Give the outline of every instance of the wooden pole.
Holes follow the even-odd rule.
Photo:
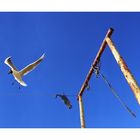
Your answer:
[[[133,92],[135,97],[136,97],[137,100],[140,106],[140,89],[136,81],[130,71],[128,67],[123,59],[115,47],[114,43],[112,41],[108,36],[106,39],[106,41],[111,51],[114,56],[114,57],[116,60],[118,64],[119,65],[122,72],[129,85]]]
[[[85,124],[84,111],[82,99],[82,96],[79,96],[78,98],[79,100],[79,104],[80,116],[81,128],[85,128]]]
[[[94,71],[94,69],[98,63],[98,62],[100,59],[100,58],[106,47],[106,43],[107,45],[106,40],[107,37],[111,37],[112,33],[113,33],[113,29],[111,28],[110,28],[107,33],[103,41],[97,54],[95,58],[89,71],[83,84],[79,92],[79,96],[83,96],[82,95],[85,89],[88,85],[88,81],[89,81]]]
[[[79,92],[77,99],[79,100],[79,104],[80,116],[81,128],[85,128],[85,123],[84,112],[82,100],[82,96],[86,87],[88,86],[88,82],[90,79],[94,71],[94,69],[98,63],[98,62],[100,59],[100,58],[106,47],[106,39],[107,37],[111,37],[112,33],[113,33],[113,29],[111,28],[110,28],[107,33],[103,41],[97,54],[93,62],[89,71],[83,84]]]

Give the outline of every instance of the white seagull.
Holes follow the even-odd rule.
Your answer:
[[[27,74],[31,71],[36,68],[39,63],[44,59],[45,54],[43,54],[39,59],[32,63],[26,66],[26,67],[19,71],[17,69],[13,64],[11,60],[11,57],[6,58],[4,62],[6,64],[11,68],[8,73],[13,75],[16,81],[22,85],[23,86],[27,86],[27,85],[22,79],[23,76]]]

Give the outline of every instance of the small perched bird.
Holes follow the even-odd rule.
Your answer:
[[[62,99],[66,106],[70,109],[72,108],[72,106],[69,100],[66,95],[58,94],[56,94],[56,98],[59,97]]]
[[[44,58],[45,54],[43,54],[39,59],[32,63],[26,66],[26,67],[19,71],[17,69],[14,65],[11,60],[11,57],[6,58],[4,62],[6,64],[10,67],[10,69],[8,73],[8,74],[12,74],[17,82],[21,85],[23,86],[27,86],[27,85],[22,79],[23,75],[24,76],[37,67],[37,66]]]

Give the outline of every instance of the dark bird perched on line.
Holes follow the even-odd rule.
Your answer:
[[[63,94],[56,94],[56,98],[59,97],[63,100],[64,103],[70,110],[72,107],[70,100],[67,98],[67,96]]]

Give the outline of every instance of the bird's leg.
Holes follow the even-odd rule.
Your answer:
[[[19,84],[19,89],[20,91],[21,87]]]

